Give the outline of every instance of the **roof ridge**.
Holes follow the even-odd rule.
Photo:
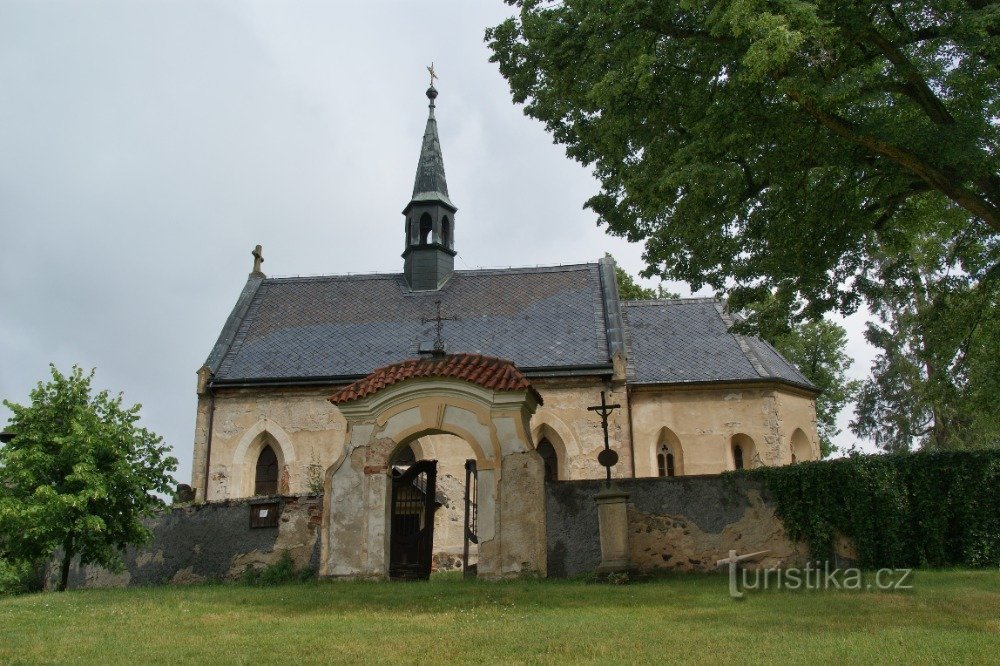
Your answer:
[[[531,273],[568,272],[589,269],[599,266],[597,262],[544,266],[497,267],[454,270],[455,274],[477,274],[482,275],[502,273]],[[361,273],[303,275],[271,276],[264,279],[265,282],[302,282],[332,280],[356,280],[393,279],[403,277],[403,271],[398,272],[383,272]]]
[[[628,306],[648,306],[678,304],[721,303],[719,298],[701,296],[703,297],[682,297],[676,298],[623,300],[621,305]]]

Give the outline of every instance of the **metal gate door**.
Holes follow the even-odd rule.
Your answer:
[[[466,460],[465,467],[466,473],[465,494],[464,540],[463,551],[463,577],[468,578],[475,577],[477,573],[477,565],[469,566],[469,559],[470,543],[478,544],[477,526],[478,510],[478,485],[476,460]]]
[[[390,552],[389,576],[395,579],[428,579],[431,569],[436,483],[436,460],[416,462],[404,472],[392,478]]]

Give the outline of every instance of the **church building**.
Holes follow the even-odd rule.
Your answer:
[[[351,436],[348,402],[405,379],[450,391],[434,378],[459,378],[494,397],[478,424],[502,440],[500,421],[480,422],[500,412],[502,391],[518,389],[527,403],[525,445],[541,459],[545,481],[604,478],[598,455],[606,446],[600,417],[588,408],[606,401],[620,406],[608,418],[609,445],[618,454],[612,477],[661,477],[716,474],[728,470],[817,459],[819,454],[815,409],[816,388],[765,341],[731,332],[734,321],[723,302],[710,298],[621,301],[612,260],[535,268],[455,270],[454,262],[463,224],[448,189],[435,115],[436,88],[428,88],[429,109],[412,195],[403,209],[402,265],[399,273],[280,278],[265,277],[258,246],[254,267],[199,375],[192,485],[200,502],[255,496],[342,492],[335,467],[342,465]],[[478,456],[463,429],[443,427],[449,407],[443,405],[429,426],[414,426],[405,442],[396,440],[387,465],[365,474],[396,475],[422,460],[437,460],[435,539],[453,551],[460,546],[466,461]],[[384,427],[386,417],[375,416],[371,427]]]

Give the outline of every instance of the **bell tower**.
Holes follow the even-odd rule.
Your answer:
[[[404,277],[413,291],[428,291],[440,289],[452,275],[454,268],[454,219],[457,208],[449,199],[442,154],[434,111],[438,92],[433,85],[433,70],[431,84],[426,93],[429,103],[429,112],[416,173],[412,198],[403,211],[405,223]]]

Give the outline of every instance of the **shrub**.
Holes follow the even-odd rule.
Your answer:
[[[315,571],[310,568],[306,567],[300,569],[295,567],[294,560],[288,551],[284,550],[275,563],[261,568],[247,567],[241,578],[243,583],[254,586],[271,586],[294,582],[304,582],[315,578]]]
[[[879,455],[857,455],[845,458],[786,466],[759,468],[737,474],[762,478],[791,537],[805,542],[816,559],[829,559],[833,554],[833,544],[838,533],[853,540],[862,567],[953,566],[983,567],[1000,565],[1000,448],[974,451],[942,451]]]

